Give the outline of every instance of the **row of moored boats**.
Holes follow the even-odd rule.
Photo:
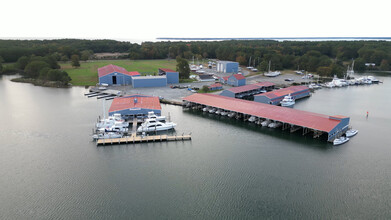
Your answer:
[[[345,134],[338,138],[334,139],[333,144],[334,145],[340,145],[345,143],[349,141],[351,137],[355,136],[358,132],[359,131],[354,129],[350,129],[346,131]]]

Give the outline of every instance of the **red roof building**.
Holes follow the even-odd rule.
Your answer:
[[[115,113],[119,113],[122,115],[134,116],[137,115],[147,115],[149,111],[154,111],[155,114],[160,115],[161,111],[161,107],[160,102],[158,97],[138,95],[129,95],[131,96],[114,98],[110,107],[109,111],[109,115],[111,115]]]

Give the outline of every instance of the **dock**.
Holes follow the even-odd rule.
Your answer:
[[[124,144],[131,144],[140,143],[155,142],[176,141],[182,141],[191,140],[191,135],[177,135],[173,136],[165,135],[142,136],[137,136],[132,134],[132,136],[126,136],[121,138],[105,139],[101,139],[97,140],[96,145],[103,145]]]

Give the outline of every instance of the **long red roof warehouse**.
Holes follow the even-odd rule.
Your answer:
[[[292,94],[296,92],[309,90],[310,89],[306,86],[291,86],[289,87],[280,89],[264,93],[255,96],[265,96],[271,99],[278,97],[285,96],[289,94]]]
[[[244,100],[211,94],[194,94],[182,99],[191,102],[223,109],[255,116],[291,124],[294,125],[308,128],[320,131],[329,132],[341,122],[339,120],[333,119],[326,115],[277,106]],[[335,116],[339,118],[348,118],[344,116]]]
[[[135,108],[152,109],[161,110],[161,107],[160,102],[158,97],[120,97],[114,99],[110,107],[109,112],[113,112],[122,110]],[[135,99],[137,99],[137,102],[135,102]]]

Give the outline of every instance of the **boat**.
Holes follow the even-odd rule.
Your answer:
[[[264,73],[264,76],[273,77],[275,77],[281,74],[281,72],[279,71],[272,71],[270,70],[271,66],[271,61],[269,61],[269,69],[267,73]]]
[[[228,112],[224,111],[223,110],[220,114],[223,116],[229,115],[228,114]]]
[[[92,136],[94,140],[103,139],[121,138],[123,137],[123,134],[122,133],[112,132],[107,132],[103,133],[99,133]]]
[[[115,125],[118,126],[125,127],[129,127],[129,123],[122,119],[115,116],[110,116],[106,119],[103,119],[99,121],[96,125],[97,130],[103,128],[107,128]]]
[[[165,123],[157,121],[158,120],[152,119],[147,119],[137,128],[137,132],[141,133],[142,132],[148,132],[159,131],[163,131],[173,129],[175,128],[176,124],[172,122],[165,122]]]
[[[219,109],[217,109],[215,113],[216,114],[218,115],[221,114],[221,110]]]
[[[270,122],[272,123],[268,124],[268,127],[271,128],[277,128],[283,125],[282,124],[281,122]]]
[[[230,114],[229,112],[227,116],[231,118],[235,116],[237,114],[233,112],[230,112]]]
[[[114,125],[103,128],[96,129],[98,130],[97,131],[102,133],[109,132],[128,132],[128,127],[125,127],[121,125],[118,125],[114,124]]]
[[[303,75],[304,73],[301,71],[299,70],[294,72],[299,75]]]
[[[349,138],[355,136],[358,132],[359,131],[354,129],[351,129],[347,130],[345,134],[347,138],[348,137]]]
[[[166,117],[164,116],[160,116],[154,115],[156,114],[152,111],[148,112],[148,116],[147,114],[148,119],[156,119],[158,121],[165,121],[166,119]]]
[[[345,143],[349,141],[349,138],[344,136],[342,136],[339,138],[334,139],[333,144],[334,145],[340,145]]]
[[[209,110],[209,113],[215,113],[216,112],[216,108],[213,108]]]
[[[373,76],[368,76],[367,78],[371,80],[373,84],[378,84],[379,82],[379,80]]]
[[[282,107],[291,107],[295,104],[295,100],[294,99],[291,95],[292,94],[288,94],[288,95],[284,97],[282,101],[280,103]]]
[[[202,110],[205,112],[209,111],[209,107],[204,107]]]
[[[272,122],[270,120],[266,120],[262,122],[261,125],[265,127],[266,126],[267,126]]]
[[[354,60],[353,60],[351,68],[348,64],[348,67],[346,75],[350,77],[353,77],[354,73]]]
[[[257,119],[256,118],[255,116],[251,116],[248,120],[249,122],[253,122]]]

